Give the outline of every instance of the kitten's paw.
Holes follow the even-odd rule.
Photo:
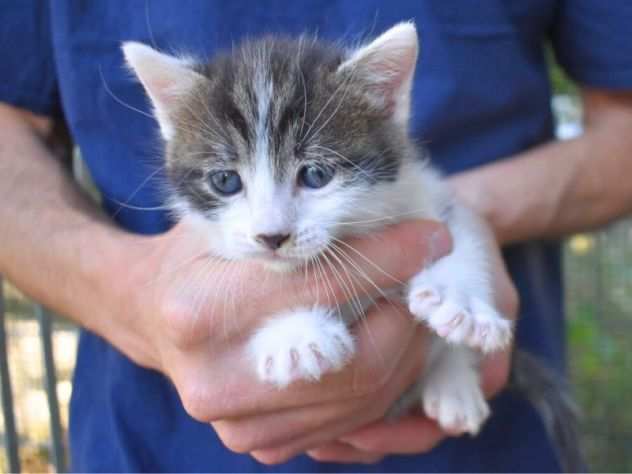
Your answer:
[[[449,371],[434,371],[425,381],[422,392],[422,403],[425,414],[430,418],[435,420],[443,430],[453,435],[468,433],[474,436],[479,432],[490,413],[489,407],[484,397],[477,378],[467,374],[460,375]]]
[[[464,293],[442,285],[436,284],[428,279],[417,279],[410,287],[408,299],[409,310],[417,319],[426,323],[440,336],[451,343],[462,344],[488,352],[500,350],[508,346],[512,336],[512,323],[500,315],[493,307],[476,297],[468,296]]]
[[[340,370],[349,360],[354,352],[354,341],[345,324],[330,310],[323,308],[317,308],[295,310],[273,318],[264,325],[251,339],[248,346],[248,352],[255,363],[258,376],[263,381],[283,388],[296,380],[319,380],[324,373]]]

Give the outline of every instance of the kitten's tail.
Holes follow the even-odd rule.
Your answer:
[[[509,387],[524,395],[533,405],[542,418],[564,472],[586,472],[587,468],[580,447],[578,427],[579,410],[572,397],[567,383],[537,358],[529,353],[516,348],[513,357]]]

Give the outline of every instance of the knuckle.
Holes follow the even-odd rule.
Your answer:
[[[520,304],[520,297],[518,291],[513,283],[508,279],[507,279],[501,290],[498,305],[500,310],[504,315],[513,320],[518,317]]]
[[[192,383],[187,383],[181,391],[181,398],[184,409],[192,418],[202,422],[209,422],[212,418],[212,414],[211,407],[213,406],[210,391],[200,384]]]
[[[484,364],[482,375],[483,375],[483,388],[487,397],[492,396],[496,394],[506,387],[509,381],[509,375],[510,371],[511,359],[508,352],[502,352],[490,357]]]
[[[277,465],[286,462],[290,457],[289,455],[280,449],[267,449],[265,450],[255,451],[251,453],[254,458],[261,463],[267,465]]]
[[[316,449],[308,452],[308,456],[314,460],[319,462],[323,462],[334,461],[331,456],[327,456],[327,454],[326,453],[321,451],[321,450]]]
[[[516,288],[512,284],[511,286],[508,297],[507,307],[510,315],[517,316],[519,312],[520,300],[518,292]]]
[[[183,302],[178,298],[169,298],[163,301],[162,308],[161,317],[170,338],[178,346],[185,346],[190,340],[193,332],[191,329],[192,324],[191,311],[188,305]]]
[[[240,454],[247,453],[253,450],[254,448],[243,431],[226,423],[219,423],[215,425],[215,430],[225,447],[231,451]]]
[[[195,309],[190,302],[181,297],[176,296],[165,298],[162,303],[161,310],[161,319],[167,332],[167,336],[176,347],[183,349],[190,347],[202,339],[209,336],[214,333],[215,318],[203,316],[200,309]]]
[[[489,380],[490,390],[494,393],[498,392],[507,386],[509,378],[509,371],[507,370],[499,369],[491,371]]]
[[[265,445],[270,443],[270,437],[275,435],[270,430],[265,428],[265,425],[248,419],[226,420],[225,419],[212,423],[218,435],[226,447],[232,451],[238,453],[247,453],[259,450]]]

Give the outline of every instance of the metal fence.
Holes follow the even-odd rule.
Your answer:
[[[63,472],[67,471],[59,404],[57,393],[57,376],[53,351],[52,328],[52,316],[46,309],[39,305],[35,305],[35,311],[39,327],[39,335],[42,347],[44,374],[43,384],[46,394],[49,413],[51,448],[51,459],[56,472]],[[9,364],[4,297],[4,286],[0,277],[0,378],[2,402],[2,411],[4,422],[4,443],[6,451],[7,467],[10,472],[20,472],[19,440],[14,410],[13,389]]]

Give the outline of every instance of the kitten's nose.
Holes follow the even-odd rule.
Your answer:
[[[290,235],[288,234],[258,234],[255,239],[260,243],[272,250],[277,250],[289,239]]]

